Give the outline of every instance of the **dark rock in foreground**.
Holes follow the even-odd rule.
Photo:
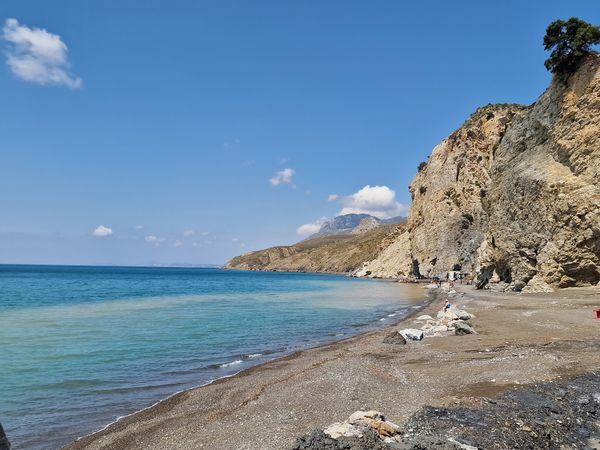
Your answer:
[[[335,440],[321,430],[317,430],[311,434],[298,439],[292,450],[385,450],[394,448],[383,442],[373,430],[367,430],[361,438],[355,437],[348,437],[342,436]]]
[[[10,450],[11,446],[5,433],[1,424],[0,425],[0,450]]]
[[[406,340],[403,335],[396,331],[393,332],[385,336],[383,343],[388,344],[404,345],[406,344]]]
[[[427,407],[410,419],[405,428],[412,429],[413,439],[419,439],[422,435],[451,436],[457,441],[481,449],[504,449],[508,448],[531,449],[586,449],[597,448],[594,443],[600,439],[600,429],[597,424],[600,419],[600,371],[579,376],[571,380],[546,383],[510,391],[494,399],[482,400],[483,404],[476,408],[456,407],[447,409]]]
[[[425,407],[406,423],[400,442],[386,443],[375,432],[369,431],[361,437],[341,437],[336,440],[319,430],[298,440],[292,450],[337,450],[398,449],[405,450],[506,449],[591,449],[600,448],[600,370],[568,380],[552,382],[512,390],[493,399],[481,399],[479,406],[443,408]]]

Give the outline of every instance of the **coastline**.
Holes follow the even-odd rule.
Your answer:
[[[63,449],[70,448],[71,446],[105,431],[123,420],[139,414],[156,407],[162,403],[166,402],[179,395],[226,381],[237,376],[269,364],[289,358],[293,358],[304,352],[322,348],[352,340],[367,334],[391,328],[396,326],[403,321],[415,316],[432,303],[436,298],[437,292],[423,289],[422,299],[418,304],[410,307],[403,312],[395,311],[377,320],[361,325],[363,329],[354,334],[347,334],[343,337],[337,335],[326,341],[317,341],[309,346],[292,349],[287,352],[274,351],[263,354],[259,354],[255,356],[263,356],[273,353],[272,357],[249,367],[243,368],[235,372],[220,376],[204,383],[182,389],[156,401],[148,406],[119,417],[96,430],[76,438],[74,441],[58,448]],[[331,275],[351,277],[347,272],[330,272],[284,271],[273,270],[266,272],[318,275]],[[368,282],[379,282],[394,283],[398,281],[390,278],[364,279]],[[237,360],[218,365],[222,367],[229,366],[238,363]],[[253,272],[253,270],[229,269],[222,270]],[[385,320],[385,323],[380,322]]]
[[[298,436],[344,419],[355,410],[367,408],[380,410],[396,423],[402,424],[425,405],[443,406],[466,398],[491,396],[519,386],[571,376],[600,367],[600,332],[590,312],[600,299],[599,288],[576,288],[543,295],[523,295],[483,292],[460,286],[456,302],[475,313],[474,325],[479,335],[433,338],[399,347],[380,342],[390,327],[414,327],[414,313],[435,313],[444,295],[436,295],[426,305],[395,324],[272,360],[203,386],[180,392],[146,409],[124,418],[63,448],[65,449],[198,448],[282,449],[290,447]]]

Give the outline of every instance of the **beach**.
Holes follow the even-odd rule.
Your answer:
[[[439,407],[469,403],[480,397],[493,397],[506,391],[540,382],[565,379],[600,368],[600,324],[594,313],[600,302],[600,288],[572,288],[544,294],[524,294],[477,291],[471,286],[457,286],[451,302],[475,315],[469,322],[479,334],[461,336],[427,337],[422,341],[399,345],[383,344],[383,339],[390,332],[389,328],[380,329],[335,343],[304,351],[245,370],[235,376],[177,394],[147,409],[122,419],[103,430],[68,445],[64,449],[232,449],[261,450],[290,448],[298,437],[347,419],[354,411],[369,409],[381,411],[390,420],[402,426],[427,405]],[[433,302],[392,328],[419,328],[422,323],[415,323],[416,315],[427,314],[435,316],[448,294],[442,290],[433,290]]]

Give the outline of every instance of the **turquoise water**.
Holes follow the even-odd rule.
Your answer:
[[[421,289],[395,283],[355,279],[331,275],[243,272],[215,269],[33,266],[0,265],[0,342],[2,346],[2,363],[0,367],[0,420],[15,449],[41,449],[56,448],[80,436],[99,429],[118,418],[148,406],[178,391],[203,384],[281,355],[359,333],[371,327],[391,323],[422,302]]]

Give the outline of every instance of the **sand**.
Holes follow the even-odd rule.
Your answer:
[[[494,396],[507,390],[537,382],[568,378],[600,367],[600,321],[595,318],[594,309],[600,308],[600,288],[573,288],[550,294],[523,294],[476,291],[470,286],[459,286],[453,302],[477,316],[470,322],[479,334],[430,338],[404,345],[382,344],[383,337],[391,330],[381,329],[336,343],[302,352],[249,369],[233,377],[178,394],[148,409],[123,419],[104,430],[64,447],[68,449],[221,449],[283,450],[290,447],[297,437],[342,420],[358,409],[374,409],[384,412],[389,420],[401,425],[425,405],[447,406],[473,398]],[[418,314],[436,314],[445,296],[439,291],[436,300]],[[398,329],[418,326],[414,316],[393,327]]]

